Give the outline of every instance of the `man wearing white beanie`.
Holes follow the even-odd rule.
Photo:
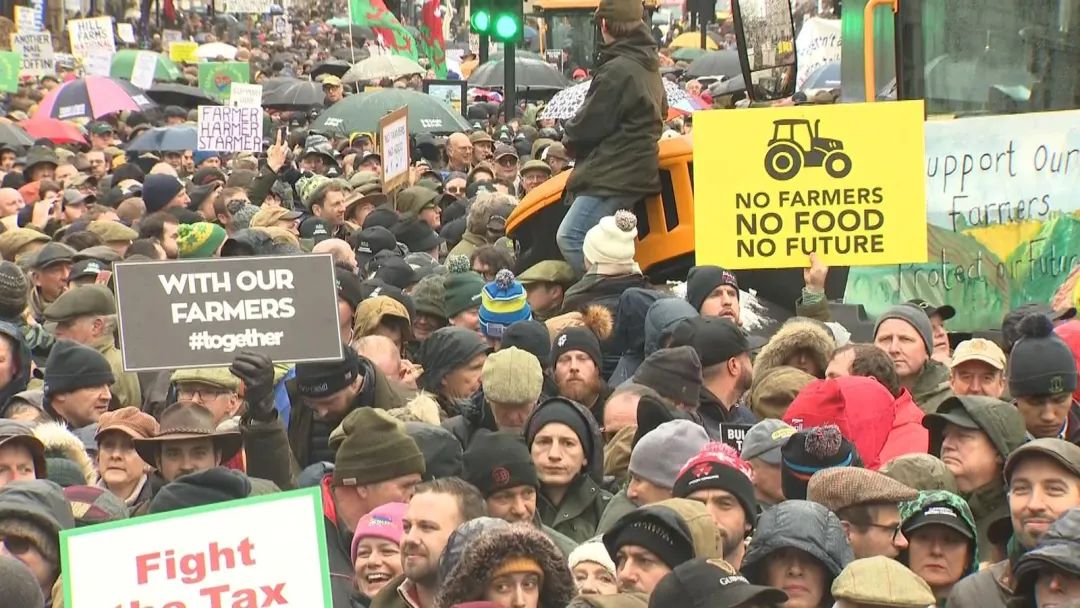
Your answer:
[[[583,246],[584,263],[586,271],[584,277],[567,291],[564,297],[563,312],[575,311],[597,299],[610,295],[617,296],[630,287],[646,287],[639,267],[634,260],[637,231],[637,218],[631,211],[619,210],[613,215],[603,217],[597,225],[587,231]]]

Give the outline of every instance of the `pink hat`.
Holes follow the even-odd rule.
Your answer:
[[[403,534],[403,525],[402,518],[407,506],[405,503],[392,502],[380,506],[362,517],[358,522],[351,546],[351,559],[355,562],[358,546],[361,540],[374,537],[384,539],[399,545]]]

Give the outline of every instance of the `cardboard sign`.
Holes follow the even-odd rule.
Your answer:
[[[316,487],[232,501],[61,531],[60,552],[63,575],[64,605],[70,608],[99,608],[103,606],[129,608],[156,608],[252,606],[298,606],[332,608],[332,604],[321,495]]]
[[[382,168],[382,173],[384,188],[388,191],[392,190],[405,183],[408,179],[410,156],[410,148],[407,124],[408,116],[408,107],[402,107],[384,116],[379,122],[379,133],[380,153],[383,161]]]
[[[743,442],[747,433],[753,425],[749,424],[729,423],[720,423],[722,443],[726,444],[741,453]]]
[[[136,44],[136,39],[134,33],[133,25],[129,23],[118,23],[116,26],[117,36],[121,41],[127,44]]]
[[[292,30],[292,24],[290,23],[285,15],[273,15],[273,30],[288,48],[293,45]]]
[[[796,83],[796,90],[801,90],[809,75],[817,68],[827,63],[841,61],[841,28],[839,19],[825,19],[818,17],[812,17],[804,22],[796,40],[798,72]]]
[[[164,29],[162,32],[162,38],[163,50],[166,52],[171,52],[171,45],[177,42],[183,41],[183,35],[181,31],[168,29]]]
[[[111,17],[94,17],[96,18],[79,19],[68,21],[68,28],[72,52],[77,57],[85,59],[98,54],[107,54],[111,57],[116,50],[113,28],[113,22]]]
[[[815,252],[829,266],[896,264],[927,261],[925,186],[923,178],[923,106],[921,101],[864,104],[812,105],[731,112],[718,110],[695,113],[694,130],[696,258],[698,264],[715,264],[731,269],[798,268],[807,266],[810,253]],[[740,142],[738,146],[714,146],[720,140]],[[888,153],[882,152],[882,142],[888,142]]]
[[[110,77],[113,53],[102,53],[94,54],[83,58],[83,64],[84,70],[87,75],[92,75]]]
[[[338,326],[336,288],[331,255],[322,254],[271,257],[196,259],[164,262],[115,263],[114,268],[124,370],[135,371],[229,365],[239,351],[252,348],[279,362],[339,360],[344,356]],[[223,108],[234,111],[251,111],[247,108]]]
[[[140,51],[136,55],[133,65],[130,80],[134,85],[140,88],[145,89],[152,88],[158,59],[158,55],[152,52]]]
[[[250,65],[246,62],[205,62],[199,64],[199,88],[210,97],[221,102],[227,102],[232,84],[236,82],[246,84],[250,82]]]
[[[260,107],[198,106],[197,150],[202,151],[233,152],[251,151],[257,152],[262,150],[262,112]]]
[[[20,73],[22,66],[22,58],[20,53],[8,51],[0,51],[0,91],[10,92],[14,92],[18,91]]]
[[[32,33],[40,31],[40,27],[33,8],[26,6],[14,6],[14,14],[17,32],[22,33]]]
[[[253,107],[260,108],[262,104],[262,85],[237,83],[233,82],[230,92],[229,105],[232,107]]]
[[[51,34],[47,32],[30,32],[28,33],[20,33],[12,35],[12,49],[22,55],[22,74],[37,77],[49,74],[55,74],[55,58],[52,45]]]
[[[226,12],[237,14],[264,14],[270,12],[271,0],[227,0],[227,5]]]
[[[176,63],[198,63],[197,51],[199,44],[191,41],[174,41],[169,46],[169,56],[172,61]]]

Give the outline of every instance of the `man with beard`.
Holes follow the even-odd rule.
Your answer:
[[[370,608],[433,608],[438,585],[439,560],[453,531],[465,522],[485,515],[485,503],[477,489],[459,478],[447,477],[417,485],[403,517],[403,534],[401,548],[403,574],[391,580],[371,601]]]
[[[611,392],[601,377],[602,361],[602,354],[599,340],[592,331],[581,327],[569,327],[560,332],[553,341],[550,360],[559,394],[557,395],[581,404],[590,410],[596,420],[603,420],[604,405]]]
[[[698,411],[710,435],[719,439],[721,423],[755,424],[757,420],[753,413],[739,403],[753,383],[753,366],[750,356],[751,347],[746,336],[731,319],[724,317],[702,317],[683,320],[672,333],[672,346],[689,345],[696,350],[701,360],[703,384]]]
[[[721,534],[724,559],[736,569],[740,568],[745,550],[744,540],[752,534],[757,517],[758,507],[753,486],[751,466],[740,458],[733,448],[721,443],[713,442],[708,444],[696,455],[683,465],[674,484],[673,495],[677,498],[686,498],[703,504]]]
[[[536,468],[521,434],[502,431],[496,432],[482,430],[477,432],[463,456],[463,477],[480,491],[484,497],[489,515],[512,524],[523,524],[537,527],[557,546],[565,557],[578,546],[572,539],[543,524],[537,512],[537,495],[540,483]]]
[[[724,317],[739,327],[741,318],[740,295],[737,279],[732,272],[717,266],[696,266],[691,268],[687,276],[686,296],[689,303],[704,317]]]
[[[177,259],[179,255],[178,242],[179,220],[173,215],[166,212],[157,212],[146,216],[139,224],[139,239],[147,238],[154,239],[164,252],[168,259]]]

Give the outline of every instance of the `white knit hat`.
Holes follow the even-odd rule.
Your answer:
[[[613,578],[616,574],[616,567],[602,540],[599,536],[580,545],[571,552],[568,559],[568,565],[571,570],[582,562],[590,562],[595,563],[603,567],[610,573]]]
[[[584,256],[591,264],[628,264],[633,262],[635,251],[635,240],[637,236],[637,218],[631,211],[619,210],[614,215],[602,217],[598,224],[589,230],[584,238],[583,249]]]

